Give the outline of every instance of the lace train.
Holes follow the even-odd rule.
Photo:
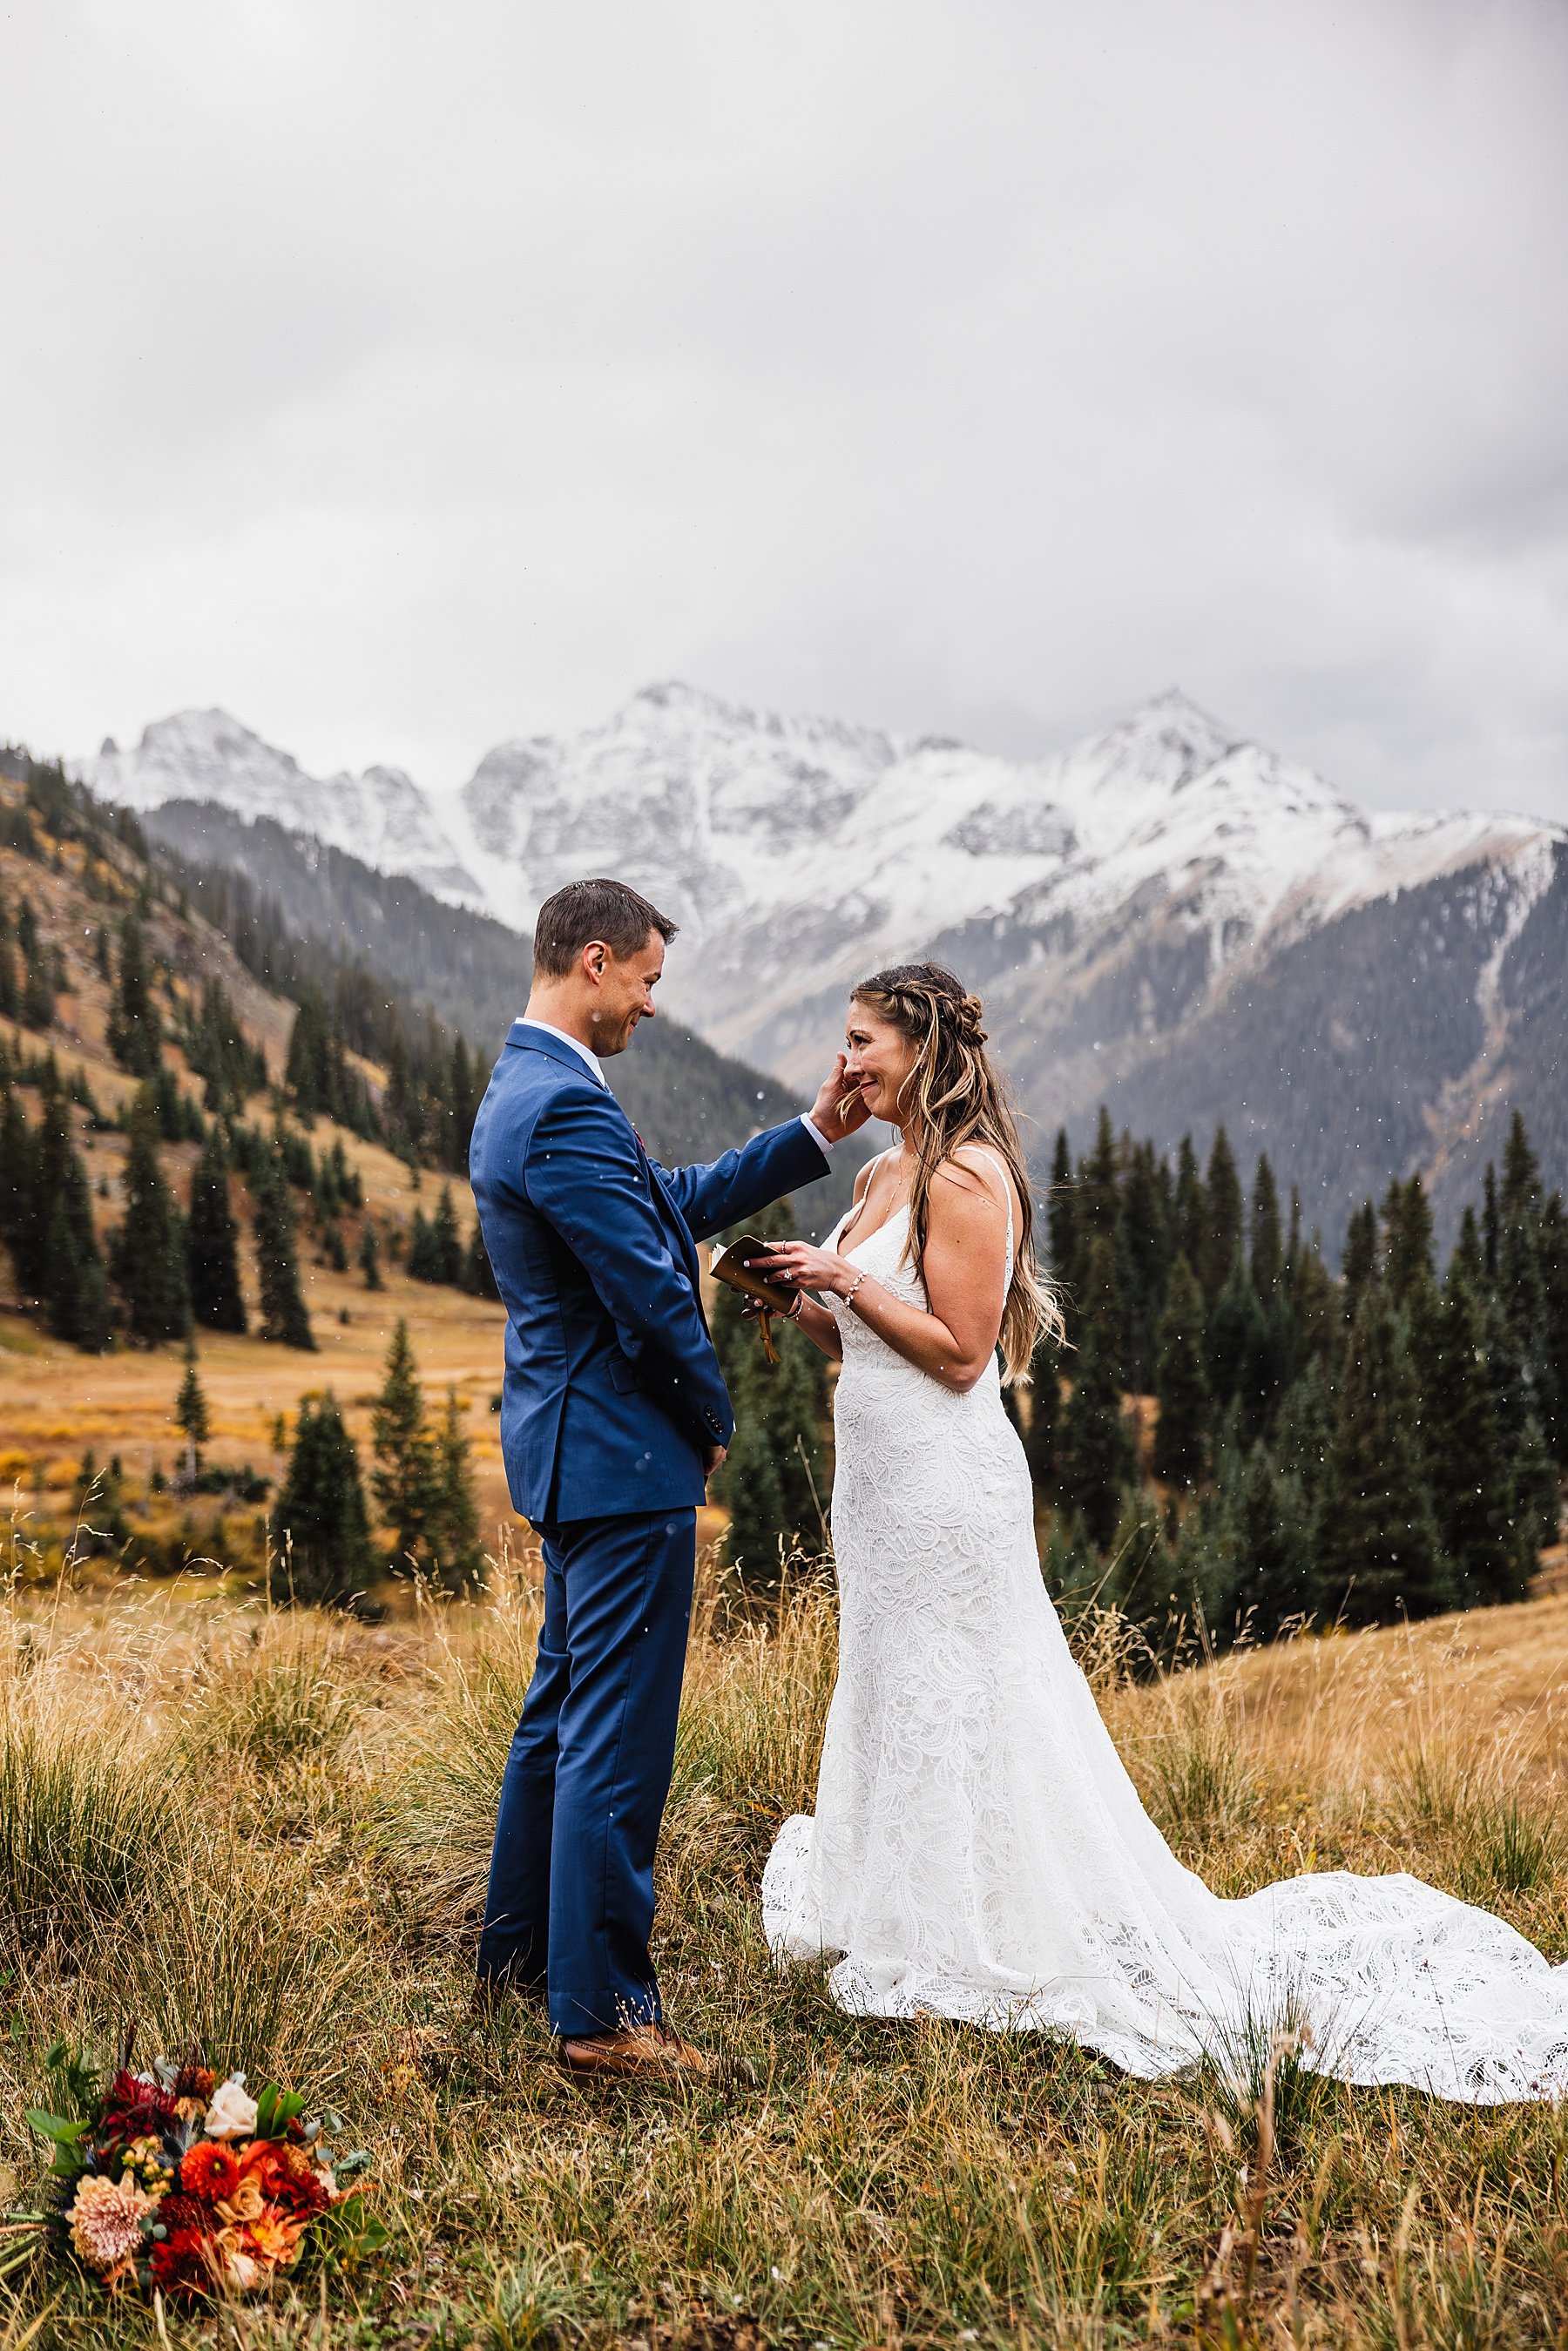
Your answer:
[[[955,1395],[903,1362],[852,1313],[840,1315],[845,1357],[835,1396],[837,1461],[831,1519],[840,1591],[840,1670],[826,1728],[815,1814],[785,1822],[763,1876],[764,1927],[777,1956],[841,1955],[828,1980],[835,2001],[856,2014],[950,2016],[992,2029],[1068,2033],[1145,2079],[1183,2069],[1207,2051],[1223,2061],[1272,2021],[1310,2026],[1309,2064],[1352,2083],[1405,2083],[1458,2101],[1487,2104],[1568,2094],[1568,1977],[1502,1921],[1408,1876],[1316,1873],[1225,1901],[1176,1859],[1145,1811],[1070,1650],[1039,1572],[1027,1464],[1002,1405],[995,1364],[968,1395]],[[925,1303],[904,1254],[903,1214],[846,1254],[913,1302]]]

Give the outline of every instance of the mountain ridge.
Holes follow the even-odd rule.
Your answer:
[[[1385,1180],[1421,1154],[1439,1168],[1486,1126],[1495,1085],[1519,1050],[1546,1085],[1554,1063],[1533,1029],[1556,1018],[1555,977],[1537,975],[1528,1004],[1514,1001],[1512,944],[1560,884],[1568,832],[1542,819],[1459,810],[1370,814],[1314,771],[1239,735],[1173,686],[1113,727],[1040,760],[1012,761],[940,736],[903,736],[838,719],[762,712],[674,680],[643,687],[605,722],[570,736],[518,736],[486,751],[468,782],[443,807],[395,768],[317,781],[222,713],[186,713],[153,725],[135,752],[108,749],[81,770],[100,790],[145,810],[182,797],[279,821],[524,931],[544,895],[582,872],[614,871],[667,908],[684,928],[664,984],[671,1008],[719,1050],[804,1086],[839,1030],[846,987],[879,965],[937,953],[985,990],[998,1046],[1037,1121],[1081,1125],[1100,1097],[1124,1106],[1134,1129],[1163,1135],[1185,1099],[1201,1132],[1214,1054],[1243,1072],[1262,1124],[1286,1111],[1279,1071],[1290,1068],[1326,1139],[1303,1162],[1331,1228],[1363,1171]],[[1447,1028],[1409,1019],[1402,955],[1427,957]],[[1375,1089],[1355,1144],[1327,1133],[1348,1119],[1331,1086],[1365,1081]],[[1324,1026],[1321,1037],[1296,1035],[1279,985],[1285,971]],[[1385,1067],[1384,1046],[1406,1037],[1411,1065]],[[1309,1046],[1333,1085],[1313,1080]]]

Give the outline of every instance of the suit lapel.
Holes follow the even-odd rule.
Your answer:
[[[601,1086],[613,1111],[625,1121],[662,1216],[701,1308],[700,1261],[688,1226],[668,1190],[660,1169],[653,1164],[630,1119],[608,1085]],[[538,1051],[577,1075],[591,1079],[593,1073],[569,1044],[532,1024],[518,1019],[514,1025],[507,1041],[511,1048]]]

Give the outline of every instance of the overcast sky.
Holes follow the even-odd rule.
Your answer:
[[[0,24],[0,734],[78,752],[178,706],[219,703],[318,769],[392,759],[438,788],[459,783],[495,740],[601,719],[643,682],[677,675],[741,699],[962,736],[1012,753],[1054,748],[1171,684],[1375,805],[1489,804],[1568,817],[1568,12],[1563,0],[14,0]]]

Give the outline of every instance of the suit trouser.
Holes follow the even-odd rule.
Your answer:
[[[480,1978],[548,1989],[550,2024],[562,2036],[609,2032],[663,2015],[648,1943],[654,1912],[653,1861],[671,1775],[695,1570],[695,1509],[540,1525],[545,1568],[545,1608],[536,1667],[505,1768],[477,1967]]]

